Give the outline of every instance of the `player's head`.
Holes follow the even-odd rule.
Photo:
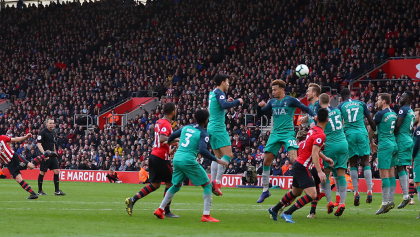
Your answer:
[[[420,114],[419,116],[420,110],[420,108],[416,108],[415,111],[415,124],[418,124],[420,119]]]
[[[51,130],[54,129],[55,123],[54,119],[50,118],[49,117],[46,121],[46,125],[47,129]]]
[[[312,101],[313,98],[318,98],[320,96],[321,92],[321,86],[315,83],[310,83],[308,87],[307,93],[306,94],[308,101]]]
[[[381,93],[380,95],[379,93],[378,100],[378,106],[381,110],[384,106],[388,105],[389,106],[391,102],[391,95],[387,93]]]
[[[400,104],[400,106],[410,105],[412,103],[414,96],[412,92],[411,91],[407,91],[403,93],[401,97],[399,102]]]
[[[307,133],[307,131],[305,130],[299,130],[296,136],[296,140],[299,142],[300,142],[306,139]]]
[[[273,97],[276,98],[280,98],[283,94],[284,96],[284,89],[286,88],[286,84],[283,80],[277,79],[271,83]]]
[[[343,88],[340,93],[343,101],[349,99],[351,94],[350,90],[347,88]]]
[[[330,96],[328,94],[324,93],[322,94],[321,94],[319,98],[319,102],[321,107],[324,108],[328,107],[330,102]]]
[[[322,108],[318,110],[317,115],[317,124],[320,126],[325,126],[328,121],[328,110],[326,108]]]
[[[222,87],[220,88],[224,91],[227,91],[229,87],[229,76],[227,74],[223,74],[219,73],[214,77],[214,81],[217,87]]]
[[[209,114],[208,110],[203,109],[199,109],[201,110],[197,110],[194,114],[194,117],[197,123],[198,124],[204,128],[206,128],[209,120]]]
[[[175,103],[171,102],[169,102],[164,104],[163,109],[165,117],[166,117],[172,120],[175,119],[176,113],[176,107]]]

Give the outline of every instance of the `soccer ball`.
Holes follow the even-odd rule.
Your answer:
[[[306,77],[309,73],[309,69],[305,64],[301,64],[297,66],[296,69],[296,75],[299,77]]]

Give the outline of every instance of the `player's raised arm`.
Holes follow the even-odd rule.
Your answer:
[[[207,133],[203,131],[200,135],[199,148],[199,152],[203,157],[212,161],[214,161],[221,165],[225,166],[229,165],[228,164],[225,160],[219,159],[211,154],[207,149],[208,147],[209,137]]]
[[[243,101],[240,97],[240,99],[233,100],[232,102],[228,102],[226,99],[226,96],[224,94],[220,94],[218,95],[217,96],[217,100],[220,105],[222,109],[229,109],[233,107],[237,106],[242,103],[243,103]]]
[[[166,142],[169,144],[173,142],[177,142],[180,140],[177,141],[177,140],[181,135],[182,129],[180,129],[176,131],[169,136],[169,138],[167,138]]]
[[[258,105],[257,110],[257,115],[258,117],[262,117],[264,115],[268,115],[272,108],[272,106],[271,99],[267,104],[265,101],[261,101]]]
[[[15,137],[10,139],[10,142],[13,143],[21,142],[33,136],[31,135],[33,134],[29,133],[24,136],[22,137]]]
[[[372,117],[372,115],[368,108],[367,109],[367,105],[363,102],[362,103],[364,111],[364,115],[366,118],[368,122],[368,123],[374,132],[375,130],[376,132],[376,124]]]
[[[294,98],[293,97],[291,106],[297,107],[298,108],[305,112],[314,117],[316,116],[316,113],[311,109],[298,100],[299,99]]]

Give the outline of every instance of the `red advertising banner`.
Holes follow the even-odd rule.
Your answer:
[[[408,75],[410,78],[415,79],[419,79],[420,77],[420,59],[396,59],[392,60],[389,60],[387,70],[383,70],[387,73],[387,77],[391,79],[394,74],[398,79],[401,75]]]
[[[59,176],[61,181],[93,182],[109,182],[105,176],[109,173],[105,171],[77,170],[60,170],[60,174]],[[278,186],[282,189],[290,189],[293,179],[291,176],[269,176],[270,183],[274,186]],[[224,175],[222,178],[222,186],[234,188],[238,185],[243,185],[242,180],[243,175]],[[139,176],[138,172],[133,172],[117,171],[120,179],[123,183],[139,184]],[[21,171],[22,175],[25,180],[38,180],[39,169],[35,169],[33,170],[25,170]],[[381,193],[381,179],[373,179],[373,193]],[[359,192],[366,192],[367,190],[365,179],[359,179]],[[44,180],[53,181],[53,172],[49,171],[44,177]],[[6,167],[3,171],[9,180],[11,178],[10,173]],[[399,182],[397,179],[396,193],[402,193]],[[261,176],[258,176],[258,186],[262,186]]]

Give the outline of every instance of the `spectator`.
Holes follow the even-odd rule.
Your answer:
[[[283,174],[286,173],[287,169],[288,171],[290,166],[291,166],[289,162],[289,160],[286,160],[284,165],[283,165],[281,169],[282,169],[282,172]]]
[[[293,167],[290,165],[288,170],[282,175],[286,176],[293,176]]]
[[[236,169],[234,168],[233,164],[229,164],[228,169],[226,169],[225,174],[236,174],[238,173]]]
[[[129,162],[127,162],[127,166],[125,170],[126,171],[135,171],[134,165],[133,167],[132,164]]]
[[[282,174],[282,170],[279,165],[279,164],[276,163],[274,166],[274,168],[272,168],[272,175],[275,176],[281,176]]]

